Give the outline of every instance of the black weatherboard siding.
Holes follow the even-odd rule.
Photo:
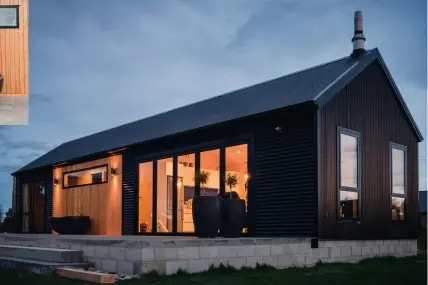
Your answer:
[[[315,225],[316,209],[316,156],[314,150],[316,143],[316,126],[313,119],[316,114],[316,106],[312,103],[305,103],[245,119],[235,121],[177,136],[172,139],[164,139],[142,145],[131,150],[123,156],[123,234],[133,234],[137,232],[138,184],[138,163],[153,158],[161,158],[183,154],[183,152],[196,151],[233,144],[249,143],[249,171],[251,178],[249,182],[249,235],[256,236],[313,236]],[[133,156],[135,161],[130,161]],[[274,129],[280,126],[280,130]]]
[[[418,171],[418,138],[381,66],[376,60],[368,67],[330,101],[325,104],[320,110],[321,116],[321,145],[320,208],[320,238],[356,239],[401,238],[417,238]],[[361,136],[361,195],[360,199],[361,207],[361,223],[337,223],[337,216],[338,205],[337,200],[337,130],[338,126],[360,132]],[[407,180],[407,201],[405,207],[405,221],[392,221],[390,189],[390,142],[407,146],[408,175]]]

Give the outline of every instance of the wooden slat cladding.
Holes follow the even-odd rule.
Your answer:
[[[320,238],[356,239],[397,238],[417,238],[418,172],[418,151],[417,138],[390,84],[379,63],[375,61],[343,89],[329,102],[320,109],[320,168],[320,199],[319,204]],[[361,223],[346,223],[342,224],[337,222],[337,197],[338,193],[337,176],[337,126],[361,132]],[[408,175],[407,180],[407,200],[405,216],[405,221],[391,221],[390,174],[390,142],[396,143],[407,146]]]
[[[121,235],[122,229],[122,155],[117,155],[106,158],[54,169],[53,172],[53,178],[59,180],[59,184],[53,186],[53,217],[57,217],[73,215],[75,216],[84,215],[90,216],[91,220],[91,227],[90,234],[105,235]],[[108,170],[107,175],[109,175],[107,183],[75,187],[63,189],[62,185],[63,173],[102,165],[108,164]],[[118,173],[112,177],[110,174],[110,168],[118,168]]]
[[[29,4],[28,0],[0,0],[0,5],[19,5],[19,28],[0,28],[0,74],[4,75],[3,89],[0,94],[12,95],[28,95],[29,89],[29,46],[28,42],[29,32],[28,22],[29,18]]]

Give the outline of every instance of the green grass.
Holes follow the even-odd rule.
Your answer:
[[[180,284],[193,285],[201,284],[208,285],[244,285],[267,284],[271,285],[282,284],[289,284],[298,285],[309,284],[322,285],[326,284],[333,285],[355,285],[383,285],[423,285],[427,284],[427,269],[426,255],[419,255],[415,257],[397,258],[388,257],[364,260],[358,264],[319,264],[311,268],[292,268],[281,270],[277,270],[267,267],[260,267],[256,269],[243,269],[238,271],[230,268],[217,268],[201,274],[189,274],[182,272],[176,275],[160,277],[153,274],[143,276],[141,280],[134,280],[118,282],[118,284],[124,284],[135,285],[139,284],[166,285]],[[50,276],[39,276],[8,269],[0,269],[0,280],[1,284],[62,285],[76,285],[91,284]]]

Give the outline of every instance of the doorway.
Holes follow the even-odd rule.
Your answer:
[[[22,233],[44,233],[44,227],[45,205],[45,182],[32,182],[22,184],[22,211],[21,215],[22,219]]]

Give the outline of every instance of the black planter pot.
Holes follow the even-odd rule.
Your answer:
[[[51,223],[52,229],[59,234],[66,234],[73,235],[86,234],[89,232],[91,224],[89,216],[65,216],[63,217],[51,217]]]
[[[224,237],[231,238],[236,238],[240,236],[245,225],[246,221],[245,200],[241,199],[237,199],[223,198],[222,201],[221,227],[220,231],[220,235]]]
[[[221,197],[215,196],[197,196],[193,198],[192,207],[192,212],[195,231],[196,236],[203,238],[213,238],[217,236],[220,228],[221,216]]]

